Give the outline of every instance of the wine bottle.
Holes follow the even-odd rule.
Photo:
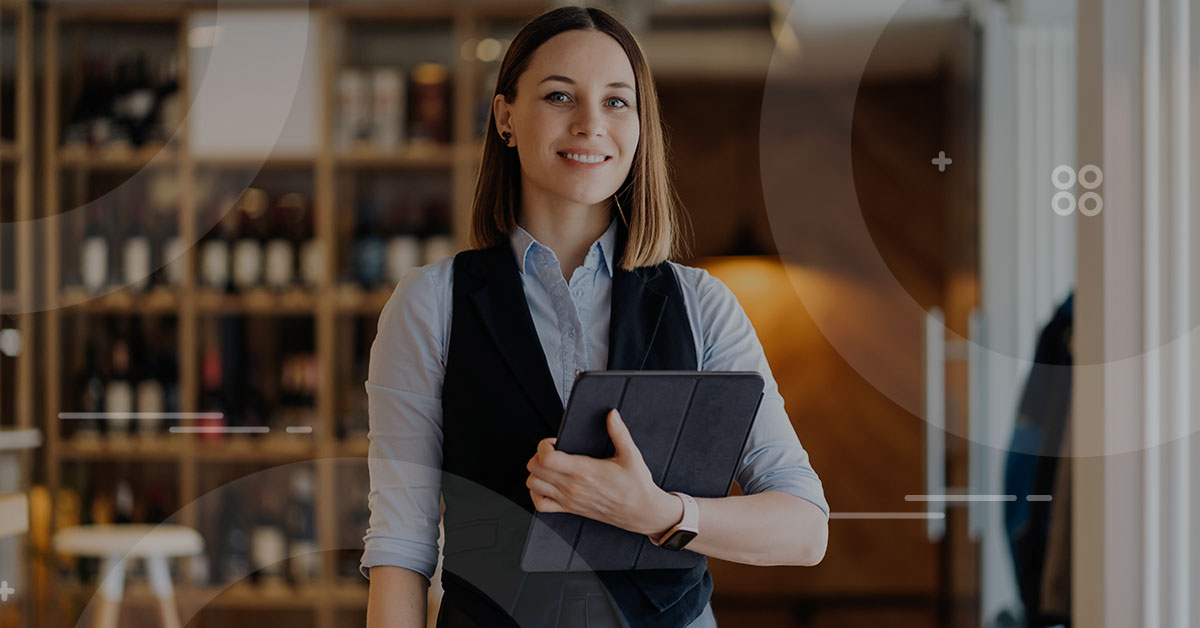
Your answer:
[[[152,118],[156,105],[156,92],[152,84],[147,64],[147,58],[145,52],[139,52],[131,65],[129,85],[124,98],[127,129],[131,144],[135,147],[140,147],[148,141],[152,123]]]
[[[106,149],[126,149],[131,145],[130,130],[131,120],[129,98],[134,88],[132,75],[133,71],[133,62],[127,58],[121,58],[116,64],[116,73],[112,88],[110,109],[112,113],[112,121],[108,139],[102,146]]]
[[[136,385],[136,405],[138,413],[145,416],[140,417],[137,424],[139,435],[144,439],[152,439],[158,434],[162,419],[147,416],[165,412],[165,388],[154,372],[144,371]]]
[[[262,284],[263,273],[264,237],[261,218],[265,211],[267,201],[265,192],[256,188],[249,188],[243,196],[239,205],[237,214],[238,226],[238,237],[233,249],[233,280],[235,288],[243,293]]]
[[[288,505],[287,522],[287,529],[289,540],[289,574],[292,584],[298,586],[313,582],[317,577],[320,556],[317,552],[315,515],[314,514],[315,484],[313,472],[310,468],[299,468],[291,474],[291,498]]]
[[[111,58],[99,55],[96,59],[97,78],[95,83],[94,100],[95,105],[90,111],[91,115],[88,124],[88,144],[93,148],[103,147],[111,141],[116,133],[115,114],[113,108],[115,93],[115,85]]]
[[[231,209],[232,201],[226,198],[219,201],[210,208],[207,218],[202,227],[209,227],[199,244],[199,272],[202,285],[211,289],[221,291],[227,290],[230,279],[230,245],[237,216]]]
[[[152,117],[153,125],[152,138],[159,142],[167,142],[182,124],[183,116],[182,102],[179,92],[178,69],[178,57],[172,53],[158,66],[159,70],[156,83],[156,110]]]
[[[364,289],[372,290],[381,282],[385,258],[384,245],[376,224],[377,215],[373,201],[363,198],[359,203],[356,218],[354,258],[354,275],[356,280]]]
[[[205,325],[205,342],[201,357],[202,392],[200,406],[202,412],[215,415],[202,420],[203,427],[218,428],[225,425],[226,406],[222,386],[222,357],[218,346],[217,323],[215,319],[208,318]],[[206,441],[216,441],[222,438],[221,432],[202,432],[202,439]]]
[[[412,73],[413,89],[413,116],[411,137],[414,143],[426,143],[445,144],[449,142],[449,107],[448,88],[449,72],[447,66],[437,63],[422,63],[415,67]]]
[[[423,256],[422,265],[428,265],[436,263],[449,256],[454,255],[454,243],[451,234],[451,229],[448,206],[444,198],[433,198],[427,205],[425,232],[423,242]]]
[[[287,556],[287,538],[283,529],[282,512],[282,499],[276,490],[264,490],[259,497],[259,507],[250,541],[253,572],[251,578],[261,586],[271,588],[278,588],[285,585],[285,560]]]
[[[326,279],[326,261],[324,245],[315,232],[314,226],[315,218],[313,210],[310,206],[301,222],[300,234],[296,239],[302,243],[299,249],[299,261],[301,280],[307,289],[316,290]]]
[[[63,133],[63,146],[71,148],[85,148],[89,144],[92,120],[96,117],[103,97],[103,59],[93,54],[84,59],[82,71],[82,83],[79,95]]]
[[[395,205],[390,213],[391,218],[389,231],[391,235],[388,241],[386,254],[387,278],[388,283],[393,285],[400,281],[409,271],[422,264],[422,251],[421,240],[417,231],[416,225],[411,216],[411,205],[406,203]]]
[[[113,341],[111,366],[112,370],[105,391],[105,411],[107,415],[108,438],[119,444],[129,436],[129,429],[133,407],[133,390],[130,378],[130,360],[129,339],[124,335],[119,333]]]
[[[373,69],[372,77],[371,138],[374,149],[385,152],[395,152],[405,140],[403,131],[404,107],[406,97],[404,75],[399,68],[384,67]]]
[[[244,578],[251,573],[250,551],[250,539],[246,530],[241,487],[233,483],[220,489],[224,498],[218,521],[218,541],[213,545],[218,584],[228,585]]]
[[[182,286],[185,267],[184,258],[186,254],[186,247],[179,232],[176,206],[167,206],[158,212],[160,219],[162,239],[161,257],[159,261],[158,284],[176,291]]]
[[[136,292],[144,292],[149,284],[149,278],[151,271],[151,244],[145,223],[148,217],[144,201],[135,206],[127,231],[127,235],[123,248],[123,264],[124,284]]]
[[[117,482],[114,497],[114,523],[119,524],[126,524],[133,523],[135,519],[134,514],[135,506],[134,501],[134,492],[132,486],[127,478],[121,477]]]
[[[105,411],[105,403],[104,399],[105,389],[104,379],[99,367],[98,352],[94,340],[89,340],[86,347],[84,369],[81,375],[82,384],[80,388],[82,395],[80,406],[81,411],[90,414],[97,414]],[[75,441],[91,443],[99,438],[99,418],[86,418],[78,421],[72,437]]]
[[[265,252],[265,278],[267,286],[278,291],[286,290],[293,285],[295,278],[295,230],[304,210],[302,196],[297,193],[289,193],[281,196],[272,208],[269,215],[270,233]]]
[[[82,249],[80,257],[80,271],[84,287],[89,293],[94,294],[98,293],[106,287],[108,279],[109,253],[107,226],[104,221],[105,217],[102,208],[103,200],[96,200],[88,205],[87,218]]]
[[[368,107],[366,78],[361,70],[348,68],[341,71],[337,82],[338,98],[338,118],[336,128],[336,146],[343,151],[353,148],[364,139],[368,121]]]

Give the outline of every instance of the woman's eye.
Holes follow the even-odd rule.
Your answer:
[[[628,102],[621,98],[617,97],[608,98],[608,102],[611,103],[615,102],[620,104],[615,106],[617,108],[623,108],[629,106]]]
[[[553,92],[544,97],[546,100],[550,100],[552,102],[565,102],[570,99],[565,93],[561,92]],[[562,96],[565,100],[560,100],[556,99],[556,96]]]

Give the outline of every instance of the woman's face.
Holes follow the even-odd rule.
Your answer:
[[[556,199],[590,206],[604,201],[615,193],[629,173],[640,135],[633,69],[622,47],[609,35],[593,31],[572,30],[561,33],[548,40],[532,54],[528,68],[518,79],[516,100],[510,105],[500,95],[496,96],[493,107],[499,132],[509,131],[521,162],[523,195],[529,201],[542,196],[552,202]]]

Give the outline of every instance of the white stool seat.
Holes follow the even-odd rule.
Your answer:
[[[166,628],[181,628],[181,622],[175,607],[168,558],[195,555],[203,551],[203,539],[196,530],[185,526],[173,525],[110,524],[77,526],[65,528],[55,533],[53,540],[54,549],[59,553],[77,556],[102,558],[101,581],[96,598],[95,625],[99,628],[116,628],[120,601],[123,595],[126,560],[136,558],[145,560],[151,590],[159,601],[161,619]]]
[[[149,556],[171,557],[196,555],[203,551],[203,539],[196,530],[185,526],[175,525],[110,524],[106,525],[87,525],[64,528],[54,535],[54,548],[60,553],[81,556],[95,557],[124,556],[130,558],[141,558]]]

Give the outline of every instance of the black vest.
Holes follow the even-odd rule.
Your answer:
[[[520,569],[520,558],[535,509],[525,483],[529,473],[526,466],[541,439],[556,436],[564,409],[556,389],[525,298],[522,279],[508,238],[491,249],[463,251],[454,258],[451,335],[442,390],[443,420],[443,496],[445,500],[443,562],[443,604],[453,606],[484,627],[554,628],[567,576],[563,573],[527,573]],[[623,225],[618,223],[614,258],[608,370],[698,370],[698,360],[684,302],[676,278],[667,263],[626,272],[617,265],[626,238]],[[631,627],[682,628],[702,613],[714,587],[705,559],[693,568],[596,572]]]

